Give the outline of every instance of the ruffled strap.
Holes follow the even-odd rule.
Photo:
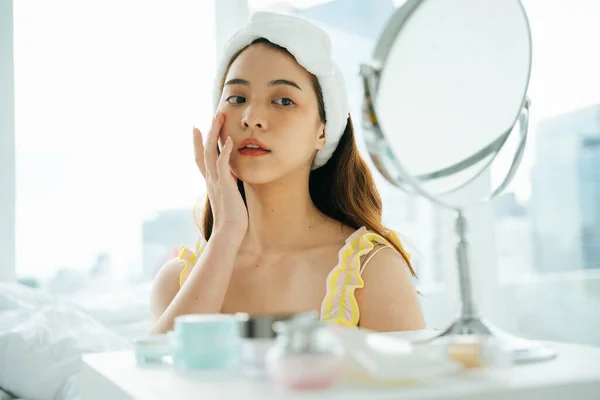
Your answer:
[[[321,307],[321,319],[329,321],[347,327],[356,327],[359,322],[360,314],[358,304],[354,295],[355,290],[364,287],[364,282],[361,276],[361,258],[372,251],[378,245],[392,246],[385,238],[378,234],[367,230],[366,227],[362,227],[347,238],[345,244],[338,253],[338,263],[328,276],[326,282],[326,294]],[[400,242],[394,232],[390,232],[394,239]],[[403,254],[409,259],[407,252],[402,248]]]
[[[193,267],[196,263],[203,251],[205,247],[207,242],[201,234],[196,243],[194,252],[184,246],[180,247],[178,259],[184,263],[184,267],[180,274],[179,278],[180,288],[183,284],[186,273],[189,273]]]

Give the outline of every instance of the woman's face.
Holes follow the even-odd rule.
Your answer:
[[[266,44],[258,43],[248,47],[232,63],[225,78],[218,111],[225,113],[225,119],[220,138],[222,145],[227,137],[231,136],[233,143],[230,165],[234,173],[244,182],[258,184],[272,182],[299,170],[309,171],[315,151],[322,148],[324,144],[324,125],[319,118],[317,97],[312,82],[310,74],[289,55]],[[269,151],[263,151],[244,146],[246,140],[256,140]]]

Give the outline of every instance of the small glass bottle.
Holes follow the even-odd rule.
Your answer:
[[[273,329],[273,324],[293,317],[293,314],[267,315],[252,315],[245,313],[237,313],[235,316],[238,321],[240,329],[241,344],[240,349],[240,368],[243,375],[249,378],[258,379],[266,378],[265,359],[266,352],[275,343],[276,333]]]
[[[329,329],[318,320],[318,313],[301,313],[290,320],[277,322],[272,326],[277,334],[276,342],[267,351],[265,359],[268,376],[274,381],[287,388],[299,390],[306,389],[324,389],[333,386],[342,374],[344,365],[344,349],[338,338],[333,335]]]

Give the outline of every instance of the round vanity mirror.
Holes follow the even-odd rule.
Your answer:
[[[456,192],[486,171],[513,132],[522,134],[519,142],[524,143],[527,121],[527,91],[531,67],[532,45],[527,17],[520,2],[516,0],[455,0],[449,1],[415,0],[406,2],[390,19],[376,47],[372,62],[362,67],[368,96],[372,100],[365,106],[366,140],[371,157],[382,174],[394,185],[456,208],[465,205],[464,200],[458,203],[447,194]],[[512,157],[517,165],[523,148],[518,145]]]
[[[441,335],[481,334],[499,337],[510,350],[515,362],[522,362],[549,359],[555,357],[555,351],[539,343],[522,340],[499,330],[481,316],[472,298],[470,282],[466,220],[463,213],[465,206],[490,200],[509,184],[519,164],[527,138],[529,100],[527,96],[532,60],[532,39],[527,16],[520,0],[408,0],[393,14],[378,41],[371,61],[361,66],[365,95],[364,101],[363,130],[369,154],[376,167],[390,183],[403,190],[425,197],[437,204],[457,211],[456,231],[459,238],[456,251],[460,288],[461,308],[460,317]],[[490,183],[490,167],[501,158],[506,167],[504,177],[496,186],[482,192],[480,184],[477,190],[465,190],[480,177]]]

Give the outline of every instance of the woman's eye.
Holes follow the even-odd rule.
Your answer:
[[[230,96],[226,98],[226,102],[230,104],[240,104],[245,103],[245,98],[241,96]]]
[[[294,104],[293,100],[292,100],[288,98],[282,98],[274,100],[275,103],[282,106],[289,106]]]

